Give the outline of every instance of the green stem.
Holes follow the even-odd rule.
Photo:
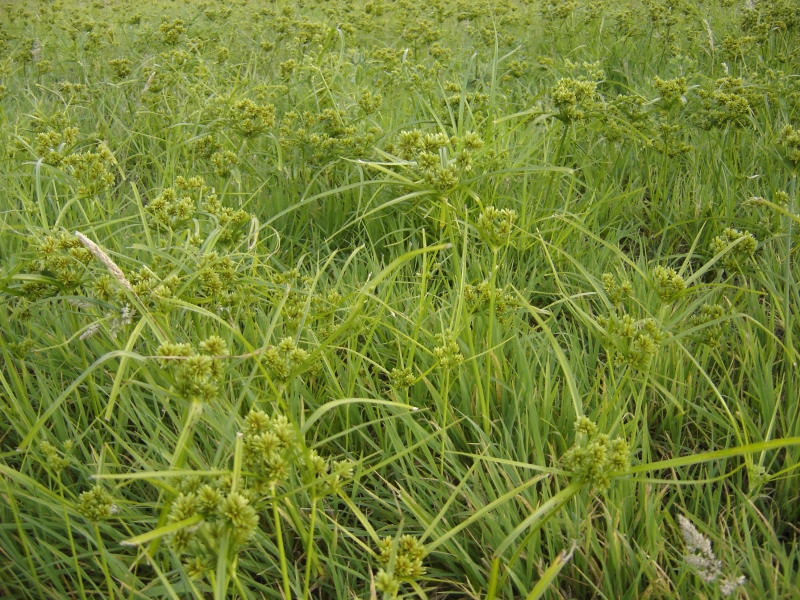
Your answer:
[[[183,466],[193,434],[194,428],[203,410],[203,404],[197,401],[193,401],[190,407],[180,435],[177,441],[173,454],[173,458],[170,464],[170,469],[179,469]],[[168,499],[162,506],[161,511],[157,525],[157,528],[165,525],[172,505],[172,500]],[[149,546],[147,552],[150,557],[154,558],[161,542],[161,537],[153,540]],[[163,495],[159,494],[159,501]]]
[[[785,288],[784,306],[785,334],[786,347],[788,351],[787,361],[786,398],[795,398],[793,373],[795,369],[796,360],[793,345],[793,326],[791,308],[791,296],[794,286],[791,263],[793,224],[793,219],[789,218],[787,226],[786,247],[786,255],[784,268]],[[794,214],[797,174],[792,175],[788,208],[789,214]]]
[[[86,600],[86,596],[82,576],[82,571],[79,567],[78,556],[75,545],[70,521],[66,504],[63,504],[64,519],[66,526],[70,548],[72,555],[75,571],[78,581],[78,590],[82,599],[82,600]],[[58,482],[62,497],[66,500],[64,486],[59,474],[56,478]]]
[[[283,540],[279,512],[276,499],[274,499],[275,491],[273,488],[273,515],[275,531],[278,546],[282,579],[285,600],[291,600],[291,589],[289,583],[288,569]]]
[[[309,596],[310,573],[313,560],[314,546],[313,546],[315,522],[317,499],[316,493],[313,496],[310,519],[308,539],[306,551],[306,561],[304,579],[304,589],[303,596],[304,600],[308,600]]]
[[[566,138],[569,130],[569,125],[566,123],[562,123],[562,133],[556,153],[554,163],[555,166],[561,166],[562,156],[566,142]],[[557,175],[557,171],[553,171],[548,179],[548,183],[545,195],[545,202],[549,199],[554,181]]]
[[[499,557],[494,557],[491,564],[490,578],[487,592],[485,600],[493,600],[496,594],[498,580],[500,560]]]
[[[440,473],[443,478],[444,475],[444,466],[445,462],[444,458],[446,438],[446,425],[449,409],[450,370],[447,370],[444,375],[443,398],[443,405],[442,428],[443,433],[441,442]]]
[[[494,315],[496,300],[496,292],[495,288],[497,265],[497,250],[493,248],[492,255],[492,265],[489,284],[490,298],[489,314],[488,315],[487,348],[485,362],[485,375],[486,379],[482,419],[484,431],[489,436],[491,420],[489,416],[491,400],[491,372],[492,362],[493,332]]]
[[[94,530],[101,562],[101,566],[106,582],[108,589],[109,599],[114,600],[115,597],[112,582],[105,555],[106,551],[100,535],[99,527],[97,523],[93,523]]]

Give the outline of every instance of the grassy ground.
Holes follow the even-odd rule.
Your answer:
[[[312,1],[298,2],[0,2],[0,301],[0,596],[11,598],[622,598],[800,598],[800,411],[797,178],[800,150],[800,10],[792,0],[450,2]]]

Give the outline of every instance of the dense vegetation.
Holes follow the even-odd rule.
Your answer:
[[[532,0],[383,0],[41,2],[0,2],[0,408],[0,596],[7,598],[626,598],[798,598],[800,581],[800,402],[797,172],[800,168],[800,6],[795,0]]]

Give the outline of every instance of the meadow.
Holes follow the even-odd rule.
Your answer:
[[[1,1],[0,18],[0,597],[12,599],[200,599],[421,598],[523,599],[800,598],[800,309],[797,176],[800,169],[800,4],[793,0],[297,0]]]

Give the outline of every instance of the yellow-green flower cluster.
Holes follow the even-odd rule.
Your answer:
[[[192,218],[197,208],[196,203],[196,199],[189,195],[180,196],[175,188],[170,187],[166,189],[146,206],[146,210],[157,225],[173,229]]]
[[[216,175],[220,177],[224,177],[230,174],[231,170],[239,164],[238,156],[233,151],[227,150],[223,150],[211,154],[210,161]]]
[[[101,485],[96,485],[91,490],[81,493],[78,499],[77,508],[78,512],[88,520],[92,522],[96,522],[110,518],[117,510],[113,502],[113,498]]]
[[[227,244],[234,242],[241,238],[242,234],[242,226],[252,219],[252,215],[244,210],[223,206],[219,201],[216,195],[212,194],[207,198],[203,204],[203,209],[215,218],[216,222],[220,229],[218,240],[220,243]]]
[[[63,285],[70,288],[74,288],[81,283],[87,265],[95,258],[74,235],[66,232],[46,234],[36,247],[37,257],[35,264],[36,270],[43,274],[53,276]],[[38,282],[30,282],[23,285],[21,291],[30,299],[34,300],[46,293],[48,287]]]
[[[228,117],[228,121],[231,127],[236,131],[247,137],[252,137],[262,133],[275,124],[276,112],[275,106],[271,104],[264,105],[260,105],[248,99],[243,99],[234,103],[230,110]]]
[[[167,342],[160,345],[156,351],[157,360],[163,368],[171,368],[174,379],[175,390],[183,397],[208,402],[216,398],[218,391],[218,383],[225,372],[221,361],[228,353],[227,343],[217,336],[212,336],[200,343],[201,354],[196,352],[190,344],[173,343]]]
[[[189,555],[187,561],[191,575],[198,579],[207,574],[208,567],[216,562],[220,541],[227,534],[229,544],[228,551],[232,556],[239,552],[239,547],[252,537],[258,529],[259,517],[253,505],[253,496],[248,489],[232,491],[230,477],[224,477],[205,483],[201,477],[189,477],[178,484],[179,494],[173,499],[167,522],[173,524],[197,517],[201,517],[201,521],[193,526],[180,529],[168,537],[170,546],[176,553]]]
[[[199,138],[194,141],[193,146],[195,152],[198,157],[206,160],[210,160],[213,154],[220,151],[222,148],[214,135],[209,134]]]
[[[169,538],[170,545],[175,552],[182,555],[188,574],[196,580],[208,575],[219,560],[220,542],[227,535],[228,542],[226,560],[234,559],[243,545],[258,531],[259,521],[258,514],[275,495],[275,487],[295,478],[294,473],[313,489],[315,493],[322,496],[337,493],[345,481],[353,477],[352,467],[348,461],[328,461],[311,449],[303,456],[294,426],[284,416],[277,414],[270,416],[262,410],[253,409],[247,415],[241,431],[244,465],[247,469],[238,476],[235,487],[232,474],[211,478],[201,474],[182,477],[171,482],[176,491],[168,518],[169,523],[179,523],[188,519],[199,521],[172,534]],[[203,343],[204,350],[220,352],[223,343],[218,339],[210,339]]]
[[[422,563],[427,553],[425,548],[415,536],[404,535],[396,542],[392,536],[382,537],[378,545],[378,562],[382,566],[376,578],[376,588],[379,578],[382,582],[383,590],[393,596],[397,594],[400,583],[418,579],[426,574],[426,569]]]
[[[491,297],[493,293],[495,297],[494,302],[496,316],[500,322],[504,322],[508,313],[512,310],[517,307],[518,304],[513,294],[506,292],[504,288],[492,287],[488,281],[484,281],[475,285],[469,284],[465,285],[464,290],[464,299],[468,310],[471,312],[482,310],[488,310],[491,304]]]
[[[714,238],[711,245],[711,252],[715,255],[725,252],[721,259],[721,264],[727,269],[741,271],[745,263],[753,257],[758,243],[755,237],[749,231],[742,231],[732,228],[726,228],[721,235]]]
[[[390,381],[392,386],[399,389],[403,389],[411,386],[415,380],[411,366],[402,368],[396,367],[392,369],[389,375]]]
[[[201,210],[212,217],[215,222],[209,229],[219,226],[221,231],[217,240],[221,243],[229,243],[238,239],[241,234],[242,225],[251,219],[251,215],[243,210],[223,206],[213,189],[206,186],[203,178],[198,176],[187,178],[178,175],[173,186],[166,189],[146,206],[146,210],[155,224],[166,229],[186,229],[191,220],[202,216]],[[231,165],[222,157],[227,169]]]
[[[375,586],[376,590],[393,598],[399,593],[400,582],[391,573],[387,573],[384,569],[379,569],[379,570],[375,577]]]
[[[663,80],[656,76],[653,83],[653,87],[660,95],[661,100],[665,105],[670,106],[676,101],[680,99],[687,93],[688,89],[686,78],[682,77],[667,80]]]
[[[118,58],[116,59],[109,59],[108,64],[117,79],[123,79],[128,76],[131,72],[132,61],[125,58]]]
[[[78,139],[79,131],[77,127],[65,127],[61,131],[51,130],[37,134],[34,146],[34,151],[35,155],[42,158],[43,162],[56,166],[60,166],[71,147],[75,145]]]
[[[363,89],[358,96],[358,105],[368,115],[376,112],[380,109],[383,99],[381,93],[374,93],[367,89]]]
[[[289,475],[289,469],[296,462],[298,451],[296,432],[291,424],[283,415],[277,414],[271,417],[261,410],[251,410],[246,417],[243,430],[244,454],[244,463],[251,469],[258,479],[269,487],[273,487],[285,481]]]
[[[711,323],[725,316],[726,312],[723,306],[716,304],[705,304],[693,315],[692,315],[689,322],[692,327],[703,327],[697,336],[700,341],[712,347],[719,347],[723,332],[723,327],[721,322]]]
[[[628,443],[625,439],[618,437],[612,440],[608,435],[599,433],[596,424],[583,415],[575,422],[576,441],[573,447],[565,453],[562,459],[563,466],[598,491],[604,491],[608,489],[611,479],[611,475],[623,473],[630,468],[630,451]]]
[[[468,132],[462,137],[455,136],[449,137],[442,132],[434,133],[416,129],[401,131],[396,141],[386,144],[385,148],[387,152],[406,161],[403,166],[409,169],[424,182],[443,192],[448,191],[458,186],[462,175],[473,170],[475,154],[485,145],[483,139],[475,132]]]
[[[661,266],[656,266],[652,273],[653,282],[658,293],[664,302],[668,303],[674,300],[685,290],[686,286],[683,279],[674,269]]]
[[[529,66],[528,61],[513,60],[508,63],[507,67],[509,76],[518,79],[524,76],[528,70]]]
[[[40,444],[39,448],[44,456],[48,468],[57,473],[62,471],[70,465],[70,461],[67,454],[72,448],[72,440],[68,440],[64,444],[64,456],[61,456],[55,447],[50,443],[45,441]]]
[[[583,78],[562,78],[556,84],[551,93],[552,100],[557,112],[558,118],[567,123],[583,119],[586,111],[594,110],[596,104],[597,82]]]
[[[555,21],[563,21],[570,17],[577,8],[579,4],[574,0],[545,0],[540,10],[543,17],[548,20]]]
[[[645,370],[650,364],[665,336],[655,320],[650,318],[637,321],[626,312],[620,316],[612,315],[607,318],[600,316],[597,320],[599,325],[605,329],[606,338],[615,348],[617,352],[616,361],[621,364],[627,364],[638,370]]]
[[[463,362],[464,358],[460,350],[454,333],[449,328],[442,333],[435,336],[439,345],[433,349],[433,353],[440,367],[445,370],[449,370],[459,367]]]
[[[780,131],[778,137],[778,144],[781,151],[787,161],[795,167],[800,165],[800,129],[795,129],[790,125],[785,125]]]
[[[180,282],[178,276],[172,275],[161,280],[153,270],[145,266],[138,271],[130,274],[128,278],[132,288],[139,298],[150,303],[157,304],[162,300],[173,297]],[[119,293],[119,287],[114,284],[114,279],[104,274],[95,281],[93,288],[96,296],[105,301],[109,300],[112,296],[117,296],[120,301],[125,297]]]
[[[488,102],[489,98],[488,94],[476,91],[463,93],[461,84],[453,81],[445,83],[444,88],[448,95],[440,101],[442,109],[449,107],[453,110],[459,106],[463,96],[465,103],[474,110],[478,107]]]
[[[790,30],[797,27],[800,22],[800,8],[794,0],[774,0],[768,1],[760,0],[745,3],[742,7],[741,29],[746,32],[755,34],[762,42],[773,32]]]
[[[326,108],[317,113],[306,111],[302,112],[290,111],[285,114],[281,122],[280,131],[280,144],[284,150],[298,149],[315,162],[319,162],[330,156],[364,156],[371,150],[382,131],[379,127],[356,119],[350,119],[345,111],[334,108]]]
[[[180,19],[175,18],[172,22],[165,19],[160,25],[159,30],[162,40],[165,44],[174,46],[179,42],[181,38],[187,31],[184,22]]]
[[[620,304],[626,299],[632,295],[633,291],[633,287],[631,281],[626,277],[620,276],[619,282],[613,273],[604,273],[601,280],[603,288],[610,302],[615,306]]]
[[[690,152],[694,148],[683,140],[685,135],[679,125],[663,122],[659,122],[656,130],[657,136],[650,140],[649,145],[661,153],[671,158]]]
[[[264,358],[267,366],[271,374],[280,382],[284,383],[288,381],[295,369],[307,359],[309,355],[307,351],[297,346],[293,338],[289,337],[285,337],[279,342],[277,346],[271,346],[266,350]]]
[[[62,160],[62,164],[70,167],[72,174],[80,183],[78,190],[79,195],[87,197],[94,196],[111,187],[115,180],[109,169],[117,165],[117,161],[105,143],[99,143],[96,152],[88,152],[70,154]]]
[[[302,470],[304,483],[311,485],[314,492],[317,496],[335,495],[340,491],[343,482],[352,479],[353,475],[352,463],[346,460],[340,461],[330,461],[319,455],[315,449],[307,450],[307,457],[301,455],[298,459],[298,467]]]
[[[10,352],[13,357],[19,360],[24,360],[34,345],[33,339],[27,338],[18,342],[11,342],[7,344]],[[20,318],[22,320],[30,318],[30,311],[26,309],[22,311]]]
[[[213,298],[220,302],[225,302],[231,300],[231,296],[235,293],[235,288],[238,278],[235,265],[229,256],[221,255],[215,251],[201,254],[198,260],[199,284],[201,291],[208,297]]]
[[[753,91],[745,86],[742,78],[725,77],[717,80],[712,88],[699,91],[701,109],[693,115],[693,120],[698,127],[705,129],[730,125],[743,125],[754,111],[754,106],[759,99],[758,95]]]
[[[284,322],[291,329],[296,329],[301,323],[310,324],[319,320],[327,318],[327,325],[317,328],[317,334],[324,338],[332,332],[336,310],[342,302],[342,295],[336,289],[318,290],[314,287],[314,278],[302,275],[298,269],[294,268],[281,272],[271,272],[267,276],[277,287],[268,294],[274,307],[280,306]],[[286,287],[290,287],[287,294]]]
[[[487,206],[479,215],[476,225],[478,232],[493,252],[497,251],[504,246],[508,244],[514,232],[513,226],[517,218],[517,212],[511,209],[498,209],[493,206]]]

